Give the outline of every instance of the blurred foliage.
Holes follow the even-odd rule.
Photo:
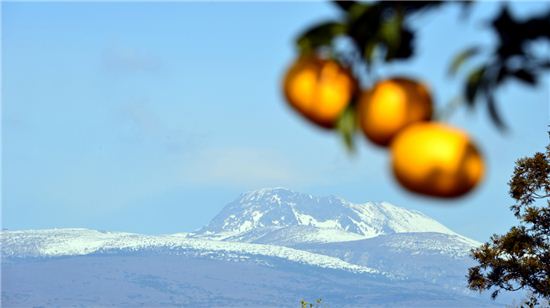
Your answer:
[[[410,21],[415,15],[436,12],[446,5],[461,5],[467,18],[474,2],[468,1],[378,1],[367,2],[345,1],[332,1],[340,14],[339,19],[324,21],[310,27],[298,36],[296,44],[300,54],[316,53],[335,59],[352,70],[360,82],[364,84],[373,79],[371,72],[373,66],[408,60],[415,55],[415,42],[416,34],[420,29],[413,28]],[[550,43],[550,8],[545,12],[522,19],[515,18],[506,4],[502,3],[499,13],[486,24],[495,35],[496,39],[494,46],[470,46],[461,51],[450,61],[449,72],[451,76],[457,75],[464,66],[476,59],[480,64],[466,73],[460,98],[471,107],[484,103],[492,121],[499,129],[504,130],[506,126],[500,115],[495,98],[495,91],[508,80],[519,81],[529,86],[536,86],[543,72],[550,69],[550,55],[537,53],[534,46],[543,42]],[[353,134],[350,139],[349,125],[341,133],[346,145],[352,149]],[[346,50],[341,50],[338,44],[342,39],[350,43]],[[351,110],[342,115],[349,117]],[[352,107],[356,102],[355,97],[351,103]]]
[[[519,20],[513,17],[508,7],[503,5],[498,15],[491,20],[490,25],[497,38],[497,43],[492,49],[490,55],[485,59],[484,63],[469,72],[464,88],[464,95],[468,104],[472,106],[481,99],[485,101],[491,118],[498,128],[504,129],[505,125],[497,110],[494,94],[498,87],[508,80],[514,80],[519,81],[529,86],[536,86],[543,71],[550,69],[550,54],[540,55],[534,51],[533,45],[545,41],[550,43],[550,10],[535,16],[530,17],[524,20]],[[481,48],[479,46],[469,48],[460,53],[454,60],[454,71],[456,71],[462,63],[476,55]]]
[[[355,108],[348,106],[338,120],[336,124],[336,129],[340,132],[343,141],[345,145],[349,152],[354,153],[355,151],[355,146],[353,142],[353,137],[358,125],[357,122],[357,118]]]
[[[494,289],[491,297],[495,298],[501,290],[513,291],[521,289],[527,289],[532,292],[532,296],[525,304],[530,307],[537,306],[539,297],[550,301],[550,146],[548,146],[545,153],[536,153],[533,157],[518,159],[513,176],[509,183],[511,196],[516,202],[511,209],[520,222],[519,226],[512,227],[505,235],[493,235],[491,241],[472,251],[472,256],[479,264],[469,269],[468,276],[469,289],[481,291]],[[542,201],[541,205],[536,205],[535,201]]]
[[[422,27],[411,20],[420,14],[438,13],[444,6],[455,5],[461,6],[463,11],[462,17],[469,18],[469,12],[476,7],[471,1],[332,1],[339,14],[338,18],[324,21],[309,27],[298,36],[295,45],[302,56],[312,54],[325,58],[333,59],[350,72],[363,89],[371,88],[377,81],[373,68],[400,61],[406,61],[417,55],[415,40]],[[534,295],[525,303],[529,306],[537,305],[539,298],[550,299],[550,147],[545,153],[537,153],[532,157],[519,160],[510,183],[510,193],[517,203],[511,208],[521,224],[502,236],[494,235],[491,240],[472,252],[472,256],[480,264],[469,269],[468,280],[470,289],[482,291],[493,289],[493,299],[503,290],[529,289]],[[518,82],[530,87],[538,86],[542,77],[550,68],[550,4],[546,9],[522,18],[516,17],[504,1],[495,15],[485,22],[486,28],[494,34],[494,43],[478,46],[466,46],[449,61],[448,75],[462,79],[459,96],[451,98],[450,104],[435,113],[440,117],[446,117],[463,102],[472,110],[484,105],[494,125],[503,132],[506,128],[506,124],[501,117],[495,95],[503,85],[509,82]],[[348,149],[354,150],[353,140],[357,126],[357,107],[361,90],[353,94],[348,107],[340,116],[336,126]],[[539,207],[533,203],[537,200],[545,200],[545,204]],[[302,307],[313,307],[312,303],[302,301]]]

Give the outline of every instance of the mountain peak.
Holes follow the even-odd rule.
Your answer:
[[[206,236],[229,240],[250,241],[259,241],[269,235],[278,237],[291,235],[298,241],[307,237],[317,241],[321,237],[323,242],[364,239],[384,234],[407,232],[437,232],[451,234],[456,234],[436,221],[419,212],[401,208],[386,202],[368,202],[361,204],[355,204],[335,196],[319,197],[294,191],[281,187],[259,189],[241,194],[238,199],[230,203],[205,227],[198,232],[196,236]]]
[[[283,200],[288,201],[292,203],[292,201],[317,200],[322,200],[329,203],[338,202],[348,202],[340,197],[334,195],[320,196],[316,196],[309,194],[295,191],[285,187],[270,187],[268,188],[263,188],[246,192],[241,194],[238,199],[241,203],[245,203],[253,201],[269,201],[278,202]],[[301,204],[297,204],[298,206]]]
[[[284,187],[272,187],[270,188],[263,188],[246,192],[240,195],[239,200],[242,202],[256,201],[263,200],[269,200],[289,199],[297,197],[304,197],[313,198],[313,196],[298,192],[292,190]]]
[[[285,187],[266,187],[258,189],[249,191],[248,191],[240,195],[255,195],[274,194],[281,193],[286,194],[290,194],[299,193]]]

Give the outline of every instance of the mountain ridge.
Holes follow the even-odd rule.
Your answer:
[[[356,272],[379,274],[376,270],[363,266],[353,265],[336,258],[280,246],[246,243],[234,243],[190,238],[170,235],[160,236],[142,235],[133,233],[115,232],[103,232],[95,230],[82,228],[68,228],[64,229],[47,229],[27,231],[2,231],[2,254],[3,258],[24,257],[55,257],[87,255],[109,253],[119,251],[128,252],[159,248],[174,252],[180,249],[210,251],[227,253],[232,252],[253,255],[264,255],[325,268],[341,269]]]
[[[303,238],[311,242],[331,242],[350,241],[370,238],[385,234],[409,232],[436,232],[454,235],[459,235],[435,220],[418,211],[405,209],[386,202],[376,202],[354,203],[333,195],[321,197],[297,192],[281,187],[275,188],[265,188],[244,193],[235,200],[229,203],[204,227],[195,232],[194,236],[222,240],[253,242],[274,233],[281,233],[281,230],[305,230]]]
[[[143,235],[135,233],[102,231],[80,228],[1,231],[0,235],[2,246],[3,283],[8,291],[2,293],[3,302],[30,306],[48,303],[54,306],[114,302],[124,306],[158,303],[159,299],[176,306],[186,303],[197,307],[251,305],[280,307],[281,303],[268,300],[272,298],[284,298],[286,306],[303,296],[322,296],[326,302],[339,307],[372,305],[409,307],[414,306],[494,306],[493,302],[466,289],[464,276],[472,261],[468,255],[470,249],[481,244],[449,229],[433,219],[417,211],[407,210],[385,202],[352,203],[336,196],[318,197],[281,188],[247,191],[228,204],[203,228],[196,232],[159,235]],[[101,285],[109,285],[121,292],[109,296],[109,301],[101,301],[105,292]],[[100,287],[84,300],[81,294],[88,294],[89,281]],[[57,292],[49,292],[51,284],[58,285]],[[33,271],[44,273],[37,282]],[[56,278],[61,269],[66,269],[61,279]],[[339,281],[335,290],[333,281]]]

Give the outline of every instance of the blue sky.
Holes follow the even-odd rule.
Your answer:
[[[280,90],[281,75],[294,56],[293,39],[305,26],[335,15],[337,11],[329,3],[256,3],[252,2],[166,3],[4,3],[2,10],[2,225],[10,229],[80,227],[148,233],[168,233],[194,230],[205,224],[227,203],[244,191],[269,186],[281,186],[318,195],[335,194],[355,202],[386,201],[426,213],[458,232],[479,240],[487,240],[491,234],[505,232],[515,221],[508,209],[512,202],[507,193],[507,184],[515,159],[543,150],[547,142],[549,78],[535,90],[510,83],[498,93],[502,114],[511,127],[507,134],[500,133],[491,125],[484,107],[470,113],[462,108],[448,121],[469,131],[480,146],[488,161],[488,174],[482,186],[466,198],[451,202],[424,198],[402,191],[389,174],[387,153],[359,138],[359,155],[349,157],[336,136],[317,129],[304,122],[285,105]],[[460,91],[460,79],[448,79],[447,65],[458,50],[471,43],[490,44],[494,38],[480,20],[493,15],[500,3],[483,2],[475,5],[469,20],[460,20],[458,6],[451,6],[439,13],[425,15],[414,20],[420,31],[417,43],[418,55],[414,60],[380,70],[381,77],[396,74],[414,76],[429,83],[440,106]],[[544,2],[517,3],[511,5],[520,16],[547,6]]]

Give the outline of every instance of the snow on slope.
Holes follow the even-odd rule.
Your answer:
[[[466,257],[472,248],[479,247],[481,243],[460,235],[452,235],[427,232],[422,233],[407,233],[387,235],[383,235],[377,238],[371,239],[371,242],[375,243],[379,243],[378,245],[389,251],[399,252],[404,251],[413,251],[419,254],[443,254],[457,258]]]
[[[421,232],[419,233],[395,233],[362,240],[336,243],[308,243],[294,246],[294,248],[336,257],[353,264],[371,267],[384,272],[390,273],[393,277],[412,280],[420,280],[435,283],[445,288],[467,292],[465,285],[465,274],[475,263],[468,255],[471,249],[482,244],[459,235],[452,235],[440,233]]]
[[[436,232],[455,235],[455,233],[440,223],[417,211],[404,209],[385,202],[369,202],[361,204],[355,204],[334,196],[320,197],[299,193],[284,188],[262,189],[243,194],[236,200],[226,206],[208,225],[197,232],[196,236],[222,240],[253,242],[265,242],[266,237],[280,237],[280,242],[272,242],[276,244],[293,242],[287,238],[281,238],[281,229],[290,234],[299,242],[333,242],[350,241],[375,237],[379,235],[408,232]]]
[[[135,251],[157,249],[165,251],[183,252],[190,250],[201,255],[210,255],[214,253],[223,258],[227,254],[232,254],[231,257],[264,256],[279,258],[323,268],[336,269],[359,273],[378,273],[378,271],[364,266],[354,265],[333,257],[308,252],[280,246],[216,241],[189,238],[179,235],[150,236],[128,233],[102,232],[93,230],[77,228],[73,229],[59,229],[12,231],[1,231],[2,257],[50,257],[84,255],[122,251]]]

